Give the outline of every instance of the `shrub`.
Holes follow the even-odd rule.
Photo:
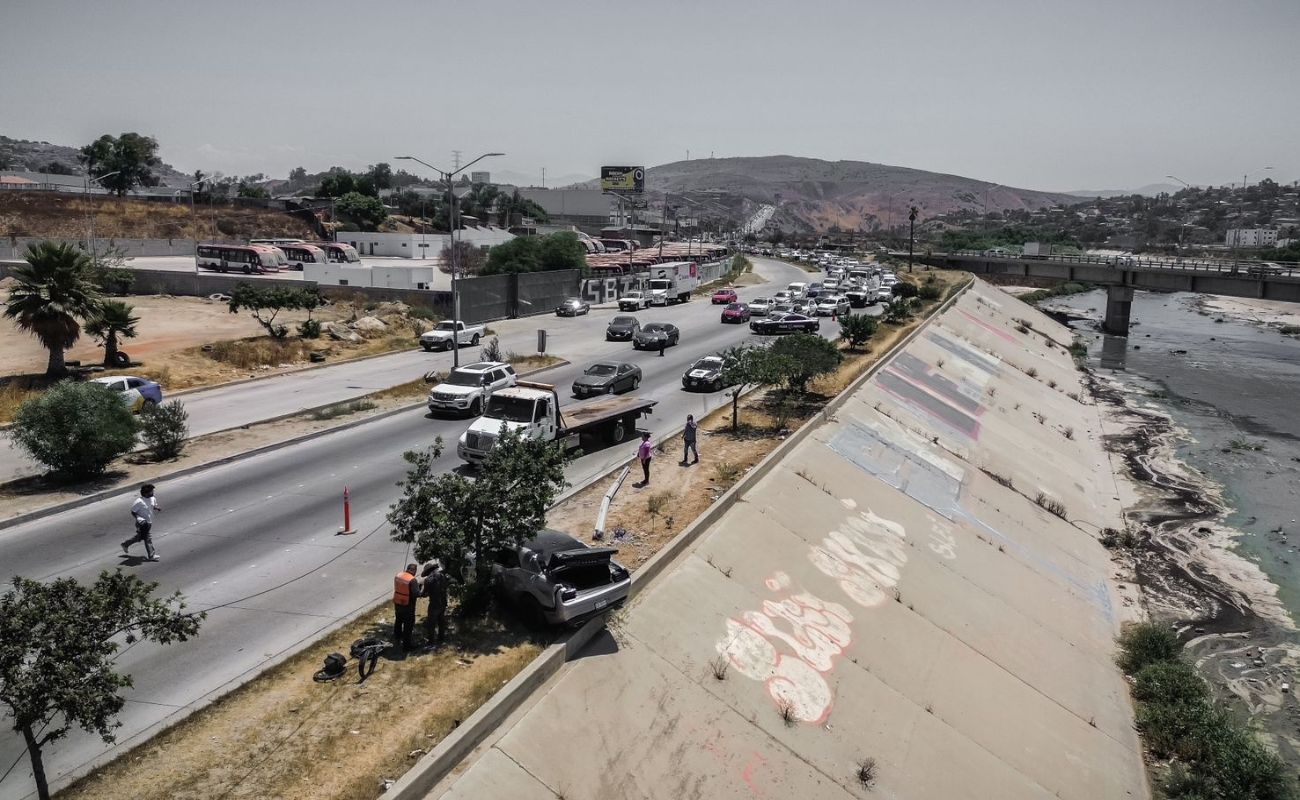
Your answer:
[[[891,290],[892,295],[897,298],[912,298],[918,296],[920,289],[914,284],[901,280],[894,284]]]
[[[1121,652],[1117,663],[1126,674],[1131,676],[1135,675],[1148,665],[1176,659],[1181,652],[1182,646],[1172,631],[1162,625],[1151,623],[1132,624],[1119,637]]]
[[[900,324],[910,319],[912,315],[910,305],[905,302],[898,301],[889,305],[884,315],[885,321],[889,323]]]
[[[803,392],[808,382],[820,375],[831,372],[839,366],[843,357],[841,352],[833,343],[815,334],[799,333],[780,339],[769,348],[776,372],[790,390]]]
[[[1196,672],[1194,667],[1182,660],[1156,661],[1144,667],[1136,673],[1133,694],[1136,699],[1143,702],[1166,704],[1184,704],[1208,698],[1208,689],[1204,681]]]
[[[307,339],[315,339],[319,338],[322,332],[322,327],[320,321],[313,319],[308,319],[298,324],[298,332],[301,337]]]
[[[849,345],[855,349],[861,348],[873,337],[879,327],[875,318],[866,315],[850,314],[841,317],[839,321],[842,338],[848,341]]]
[[[480,356],[482,361],[496,362],[500,362],[504,360],[498,337],[493,336],[481,350]]]
[[[919,289],[919,296],[922,300],[929,301],[936,301],[942,298],[943,292],[943,288],[934,283],[927,283]]]
[[[189,435],[188,414],[181,401],[174,400],[159,406],[146,407],[140,416],[140,429],[142,441],[158,461],[178,457],[183,450]]]
[[[19,408],[10,434],[13,440],[37,462],[70,478],[83,478],[100,474],[116,458],[130,451],[136,443],[137,422],[118,394],[96,383],[78,383],[65,381],[55,385],[43,394],[25,401]]]

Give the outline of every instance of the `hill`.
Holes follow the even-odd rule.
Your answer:
[[[0,135],[0,170],[54,173],[68,175],[83,175],[84,171],[78,157],[80,152],[79,148],[39,141],[15,139]],[[180,172],[170,165],[162,163],[154,171],[164,186],[187,185],[192,178]]]
[[[279,211],[236,205],[197,206],[194,219],[187,203],[158,202],[138,199],[45,192],[0,192],[0,237],[34,237],[75,240],[86,236],[92,216],[96,237],[121,239],[138,238],[219,240],[277,236],[315,238],[310,226],[300,218]]]
[[[908,205],[917,205],[922,219],[964,210],[1004,210],[1031,210],[1080,201],[1071,195],[1000,186],[980,180],[910,168],[855,161],[831,161],[782,155],[778,156],[704,159],[674,162],[647,170],[647,189],[654,193],[713,193],[722,197],[739,196],[752,203],[771,203],[779,208],[773,222],[786,229],[816,231],[837,227],[848,230],[866,230],[906,224]]]

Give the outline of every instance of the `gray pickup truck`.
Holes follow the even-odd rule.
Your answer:
[[[518,548],[500,550],[493,559],[492,572],[496,590],[518,606],[525,618],[533,622],[554,625],[576,625],[602,612],[621,606],[628,596],[631,583],[629,571],[612,559],[617,548],[601,547],[593,548],[568,534],[547,529],[526,541]]]

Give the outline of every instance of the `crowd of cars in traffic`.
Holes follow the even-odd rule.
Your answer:
[[[897,275],[875,263],[828,255],[820,263],[826,272],[821,281],[795,282],[770,295],[743,302],[734,287],[719,288],[710,295],[711,304],[721,306],[721,324],[748,324],[750,331],[760,336],[802,332],[815,333],[821,330],[822,318],[836,319],[860,308],[893,301]],[[429,393],[428,406],[431,412],[479,416],[492,392],[517,384],[515,370],[507,363],[486,361],[459,367]],[[612,317],[604,330],[606,342],[630,342],[634,350],[661,351],[680,344],[682,332],[678,326],[664,321],[642,321],[635,313],[652,307],[647,292],[628,290],[617,301],[619,313]],[[605,359],[589,364],[571,384],[571,396],[578,399],[636,391],[644,377],[640,366],[617,359]],[[713,392],[726,388],[726,361],[723,355],[710,355],[696,360],[683,372],[681,383],[683,390]],[[556,317],[575,317],[591,313],[591,303],[579,298],[567,298],[555,308]]]

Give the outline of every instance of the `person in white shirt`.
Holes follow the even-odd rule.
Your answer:
[[[124,554],[130,555],[129,547],[136,542],[143,542],[146,548],[147,560],[152,561],[160,560],[154,548],[151,533],[154,513],[160,509],[154,494],[156,487],[152,484],[145,484],[141,488],[139,497],[135,499],[131,507],[130,512],[135,522],[135,536],[121,543]]]

